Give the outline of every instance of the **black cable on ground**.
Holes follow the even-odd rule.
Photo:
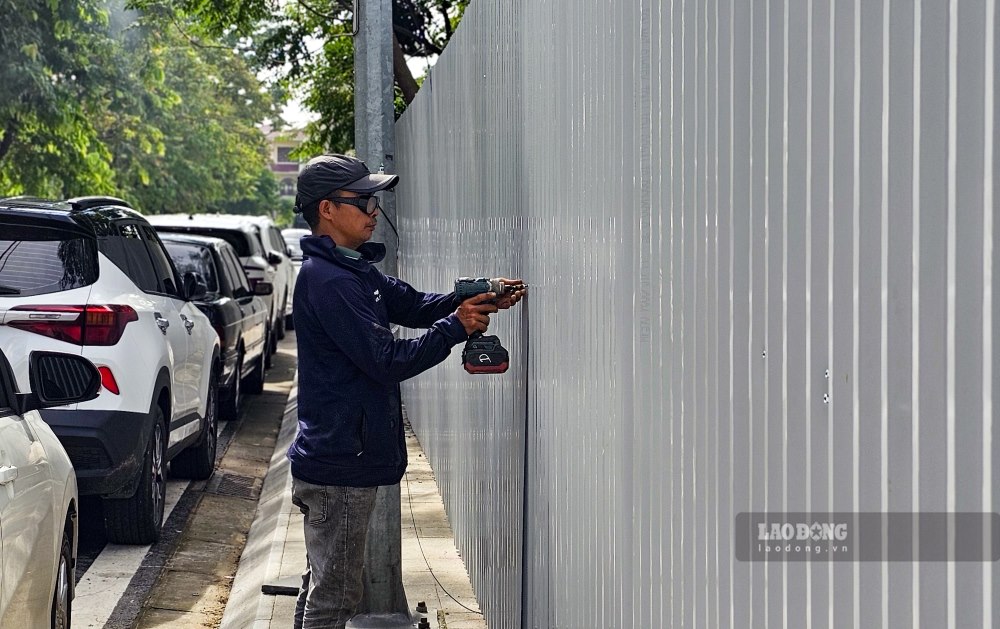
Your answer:
[[[410,490],[410,482],[408,472],[405,473],[407,484],[407,495],[409,508],[414,529],[414,533],[418,543],[421,553],[431,575],[437,584],[445,594],[459,606],[475,614],[484,615],[482,611],[472,609],[463,604],[449,592],[435,575],[423,550],[419,535],[412,504],[412,496]]]

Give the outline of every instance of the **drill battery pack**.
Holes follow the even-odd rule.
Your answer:
[[[462,358],[465,370],[471,374],[488,374],[505,373],[509,365],[509,353],[502,345],[498,336],[479,336],[468,340],[463,351]]]

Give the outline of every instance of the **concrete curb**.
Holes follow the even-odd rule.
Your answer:
[[[266,629],[270,626],[274,602],[274,596],[266,596],[261,593],[261,585],[278,577],[289,520],[282,512],[283,504],[290,494],[291,477],[286,452],[295,436],[297,428],[297,373],[287,401],[277,440],[264,481],[256,514],[252,523],[221,623],[220,629]]]

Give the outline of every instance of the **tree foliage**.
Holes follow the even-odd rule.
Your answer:
[[[206,33],[215,36],[237,37],[248,61],[259,70],[273,73],[284,92],[304,93],[303,103],[320,117],[306,129],[310,139],[299,152],[304,155],[330,150],[344,152],[354,146],[354,64],[353,41],[350,36],[353,15],[351,0],[183,0],[168,4],[178,7]],[[393,0],[393,23],[395,56],[396,110],[398,116],[414,97],[419,83],[411,74],[403,56],[430,57],[441,53],[470,0]],[[163,6],[169,0],[133,0],[137,7]]]
[[[123,4],[99,0],[70,3],[59,0],[0,0],[0,78],[6,88],[0,94],[0,193],[61,197],[88,194],[117,194],[149,212],[196,211],[253,205],[263,210],[276,201],[276,186],[266,169],[265,140],[255,124],[274,115],[277,103],[272,93],[264,88],[233,42],[205,36],[172,10],[126,10]],[[262,185],[265,172],[272,186]]]

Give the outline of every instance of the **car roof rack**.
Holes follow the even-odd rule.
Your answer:
[[[15,195],[11,196],[6,196],[0,197],[0,201],[20,201],[37,202],[52,203],[57,202],[52,200],[28,195]]]
[[[106,196],[84,196],[70,199],[66,202],[70,204],[74,211],[78,211],[103,206],[119,206],[133,209],[131,205],[125,201],[116,197]]]

